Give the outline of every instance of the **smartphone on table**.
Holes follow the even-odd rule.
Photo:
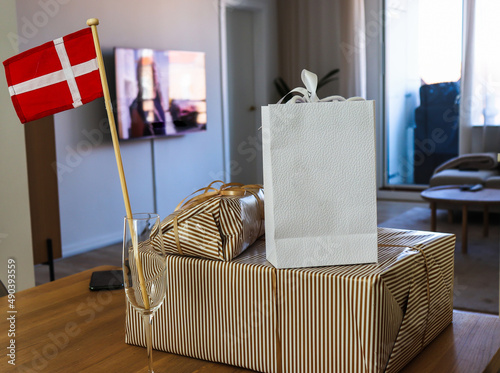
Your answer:
[[[123,288],[123,270],[109,270],[107,271],[99,271],[93,272],[91,278],[89,286],[90,290],[94,291],[103,290],[112,290],[119,289]]]

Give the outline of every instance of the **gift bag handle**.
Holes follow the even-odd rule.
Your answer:
[[[317,88],[318,80],[317,75],[305,69],[303,69],[301,73],[301,78],[310,96],[310,102],[317,102],[320,100],[319,99],[316,92]]]
[[[317,75],[305,69],[303,69],[301,73],[301,78],[303,83],[306,88],[298,87],[293,89],[286,95],[278,101],[278,105],[282,103],[285,97],[292,93],[296,93],[300,94],[292,97],[286,104],[304,103],[325,102],[329,102],[360,101],[365,101],[365,99],[361,97],[353,97],[346,99],[344,97],[336,95],[327,97],[320,100],[316,93],[317,89],[318,80]]]

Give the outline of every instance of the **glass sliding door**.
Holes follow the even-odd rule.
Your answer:
[[[385,183],[386,187],[408,187],[427,184],[434,169],[440,164],[458,154],[458,114],[461,59],[462,19],[462,0],[385,0],[385,39]]]

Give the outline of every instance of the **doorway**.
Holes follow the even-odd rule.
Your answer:
[[[246,184],[262,183],[257,165],[261,161],[260,152],[261,137],[258,129],[255,97],[254,44],[254,14],[252,10],[233,8],[226,12],[227,71],[228,77],[227,85],[228,93],[228,109],[230,153],[230,182],[238,182]]]
[[[221,58],[223,85],[224,155],[225,177],[226,181],[247,184],[263,184],[262,167],[262,135],[260,130],[261,122],[261,106],[276,102],[273,93],[272,81],[277,75],[276,33],[274,29],[275,23],[272,18],[275,11],[275,1],[257,0],[221,0],[220,12],[221,32]]]

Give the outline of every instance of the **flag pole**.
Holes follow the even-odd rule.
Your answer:
[[[87,25],[91,27],[96,53],[100,76],[108,119],[111,132],[113,146],[124,200],[127,218],[131,235],[133,247],[135,253],[136,263],[141,291],[144,304],[146,310],[150,309],[149,301],[146,290],[144,276],[141,261],[138,252],[138,244],[132,220],[132,213],[123,166],[118,139],[116,127],[111,102],[107,80],[97,29],[97,25],[99,25],[99,20],[96,18],[87,19]]]

